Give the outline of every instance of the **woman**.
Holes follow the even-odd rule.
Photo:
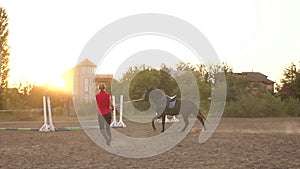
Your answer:
[[[106,145],[110,146],[111,138],[110,124],[111,122],[111,110],[114,110],[114,106],[112,103],[111,99],[111,95],[107,92],[106,91],[106,86],[104,83],[100,83],[99,86],[99,88],[100,92],[96,95],[96,99],[98,107],[98,119],[100,131],[104,137],[106,141]]]

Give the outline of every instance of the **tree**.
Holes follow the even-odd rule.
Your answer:
[[[234,102],[240,100],[241,96],[243,96],[245,93],[246,95],[246,89],[249,88],[249,84],[250,84],[249,80],[244,77],[240,77],[233,74],[227,74],[226,77],[227,90],[226,101],[229,102]]]
[[[297,68],[295,64],[293,62],[289,67],[285,69],[283,74],[284,78],[280,80],[282,84],[281,88],[279,85],[278,90],[280,95],[282,99],[286,99],[290,97],[300,99],[300,70],[297,70]]]
[[[165,67],[167,66],[162,65],[158,75],[160,80],[159,79],[159,84],[158,88],[162,90],[168,95],[170,96],[178,94],[178,88],[176,80],[171,76],[170,76],[169,72],[173,69],[169,68]]]
[[[6,11],[3,7],[0,7],[0,109],[4,108],[5,104],[5,99],[8,86],[8,74],[10,69],[8,65],[9,61],[10,50],[10,46],[9,46],[7,41],[8,41],[9,30],[8,29],[8,17]]]
[[[147,70],[143,70],[136,74],[130,83],[129,88],[129,95],[131,99],[139,99],[144,93],[145,89],[150,88],[148,87],[159,88],[160,84],[160,82],[159,71],[158,71],[154,69],[149,69]]]
[[[187,63],[182,61],[180,62],[176,65],[177,72],[178,71],[195,71],[196,68],[192,65],[189,63]]]

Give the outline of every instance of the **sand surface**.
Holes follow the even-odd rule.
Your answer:
[[[96,144],[87,136],[83,130],[73,131],[40,132],[36,131],[0,131],[0,168],[300,168],[300,118],[263,118],[259,119],[237,118],[223,118],[217,130],[208,141],[203,144],[198,144],[198,138],[201,131],[201,124],[196,122],[187,137],[172,149],[162,154],[153,157],[136,159],[123,157],[110,153],[100,147]],[[149,137],[160,133],[157,131],[153,131],[150,123],[138,124],[127,122],[127,127],[117,130],[130,136],[135,137]],[[42,122],[0,122],[0,128],[16,127],[41,127]],[[55,122],[55,127],[79,126],[79,122]],[[159,123],[157,125],[158,131],[161,127]]]

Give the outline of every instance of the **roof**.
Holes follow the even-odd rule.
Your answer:
[[[95,64],[86,58],[87,59],[85,59],[77,65],[75,66],[89,66],[96,67],[96,64]]]
[[[95,78],[99,79],[97,78],[102,79],[104,78],[111,79],[113,78],[113,75],[111,74],[96,74],[96,76]]]
[[[267,84],[271,84],[275,83],[274,81],[270,80],[266,77],[269,77],[259,72],[244,72],[240,73],[234,73],[238,75],[242,75],[246,76],[247,79],[253,82],[261,82]]]

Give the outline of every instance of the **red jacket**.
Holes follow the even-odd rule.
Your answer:
[[[111,95],[108,93],[104,91],[99,92],[96,96],[96,99],[98,107],[98,114],[102,114],[102,115],[110,113],[111,109],[110,111],[110,99]]]

